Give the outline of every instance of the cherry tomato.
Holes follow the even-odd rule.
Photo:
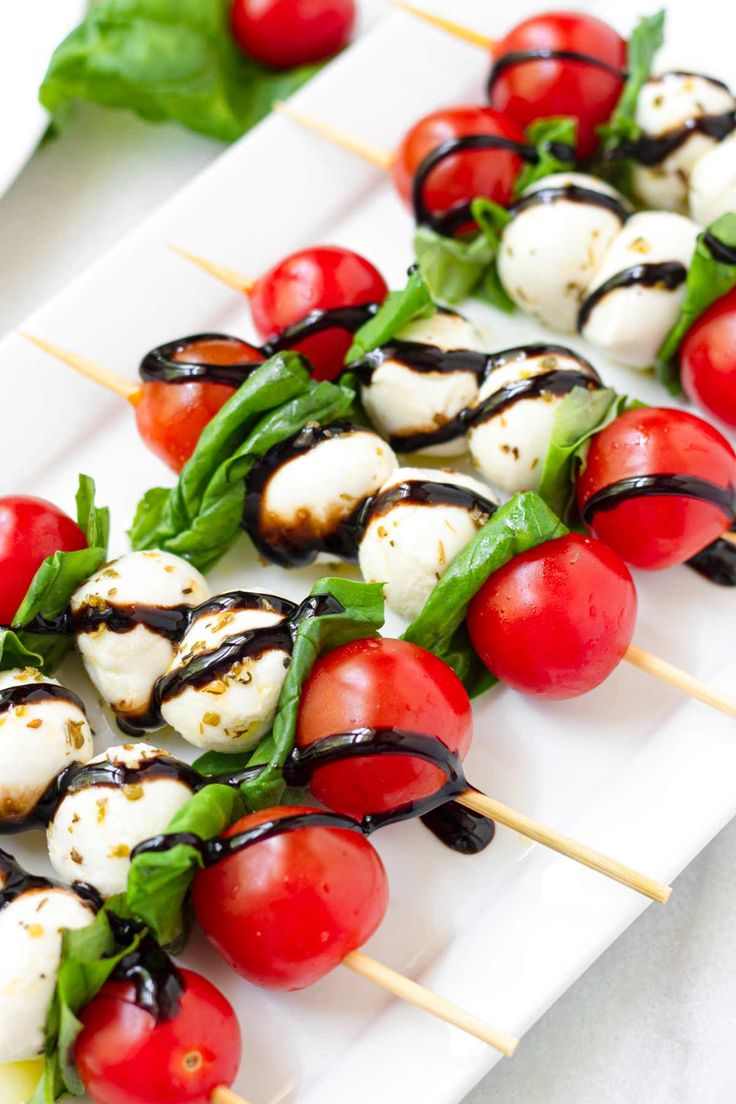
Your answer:
[[[231,10],[231,25],[236,40],[245,52],[252,58],[274,68],[289,68],[322,60],[335,54],[350,42],[356,15],[355,0],[234,0]]]
[[[38,568],[46,557],[58,551],[74,551],[87,547],[86,537],[80,528],[68,515],[46,500],[30,496],[11,495],[0,498],[0,624],[9,624],[19,607]]]
[[[599,685],[621,661],[631,641],[635,625],[637,602],[635,587],[627,567],[613,551],[598,541],[572,533],[518,555],[489,577],[470,605],[466,624],[474,647],[484,664],[505,683],[519,691],[553,699],[576,697]]]
[[[461,151],[440,161],[427,178],[424,190],[425,202],[432,213],[439,214],[481,195],[505,206],[512,201],[514,183],[523,163],[518,155],[510,151],[498,150]],[[395,155],[392,170],[395,185],[404,202],[411,203],[412,184],[417,170],[426,157],[448,139],[477,135],[490,135],[524,143],[524,135],[514,121],[489,108],[469,106],[437,110],[423,117],[406,134]]]
[[[581,510],[594,494],[624,478],[659,474],[691,476],[709,481],[726,489],[736,487],[736,455],[727,440],[713,427],[697,416],[675,409],[651,407],[625,412],[592,439],[585,467],[577,481],[578,506]],[[681,564],[718,537],[730,526],[732,518],[715,504],[681,495],[656,496],[640,495],[620,502],[612,508],[597,510],[589,521],[588,529],[613,549],[626,561],[640,568],[654,570]]]
[[[596,128],[610,118],[622,91],[627,52],[626,42],[612,27],[595,17],[577,12],[547,12],[522,21],[494,47],[494,57],[500,61],[505,55],[540,49],[563,50],[586,54],[618,71],[619,75],[595,64],[566,59],[532,60],[510,65],[499,73],[497,79],[491,78],[490,105],[506,114],[523,129],[537,118],[562,115],[575,117],[578,122],[578,153],[581,158],[591,157],[596,147]]]
[[[314,983],[337,966],[349,952],[363,946],[380,924],[388,903],[387,879],[379,855],[367,839],[355,830],[311,826],[290,830],[247,847],[196,874],[193,889],[194,911],[206,935],[233,969],[256,984],[273,989],[297,990]],[[228,829],[226,838],[270,820],[318,810],[297,806],[280,806],[246,816]]]
[[[178,1012],[171,1019],[157,1020],[153,1014],[136,1003],[133,983],[113,981],[107,983],[81,1013],[83,1028],[76,1042],[75,1057],[77,1068],[88,1093],[97,1104],[209,1104],[214,1089],[219,1086],[230,1086],[237,1075],[241,1054],[241,1036],[235,1013],[226,998],[205,977],[186,969],[180,969],[184,987]]]
[[[196,381],[181,383],[158,381],[148,381],[143,384],[141,397],[135,408],[138,429],[146,445],[175,472],[180,472],[197,445],[202,431],[233,393],[233,387],[224,384]],[[182,363],[208,363],[225,365],[258,363],[263,360],[261,350],[241,342],[222,339],[208,339],[192,343],[173,355],[172,359]]]
[[[683,340],[679,355],[682,385],[686,393],[692,400],[701,404],[704,408],[730,425],[736,426],[736,288],[717,301],[696,321]]]
[[[268,338],[301,321],[312,311],[354,306],[383,301],[388,293],[387,285],[378,270],[367,260],[358,254],[340,247],[323,246],[302,250],[289,255],[257,280],[250,293],[253,322],[262,337]],[[353,335],[344,330],[332,329],[307,339],[294,347],[311,360],[316,379],[333,379],[341,372]]]
[[[469,748],[472,734],[472,711],[468,695],[454,672],[433,654],[408,642],[385,638],[369,638],[350,642],[320,657],[304,687],[300,703],[297,731],[297,745],[304,748],[324,737],[363,727],[397,727],[435,737],[463,758]],[[359,818],[369,813],[383,812],[436,793],[445,781],[444,771],[414,756],[367,756],[321,767],[313,776],[310,787],[315,796],[332,809]]]

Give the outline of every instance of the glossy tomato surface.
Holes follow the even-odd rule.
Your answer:
[[[536,118],[565,115],[578,119],[578,153],[581,158],[590,157],[596,146],[596,127],[608,120],[623,89],[623,78],[594,64],[567,59],[534,59],[506,67],[491,84],[490,105],[505,113],[524,130]],[[595,17],[578,12],[547,12],[530,18],[519,24],[497,44],[493,54],[497,58],[536,49],[563,50],[586,54],[612,67],[620,73],[626,69],[627,43],[612,27]]]
[[[287,68],[322,60],[332,56],[349,43],[356,16],[355,0],[234,0],[231,10],[231,24],[235,39],[248,55],[266,65],[276,68]]]
[[[633,579],[622,560],[601,542],[572,533],[517,556],[489,578],[470,604],[467,622],[472,644],[487,668],[515,690],[548,698],[563,699],[580,695],[599,685],[618,665],[630,643],[635,625],[637,602]]]
[[[650,407],[626,412],[593,438],[585,467],[577,481],[577,500],[581,510],[594,494],[622,479],[638,476],[662,474],[694,476],[726,489],[736,487],[736,455],[728,442],[714,427],[695,415],[675,409]],[[669,567],[684,562],[722,534],[731,523],[731,518],[717,505],[680,495],[652,496],[641,495],[618,503],[612,509],[598,509],[588,521],[590,531],[616,551],[626,561],[640,568],[653,570]]]
[[[303,689],[298,719],[297,744],[304,748],[324,737],[363,727],[397,727],[434,737],[464,758],[472,738],[472,711],[468,695],[454,672],[433,654],[408,642],[384,638],[367,638],[336,648],[319,659]],[[387,811],[434,794],[445,783],[444,771],[414,756],[373,755],[327,765],[315,772],[310,785],[313,794],[331,808],[359,818],[366,814]]]
[[[9,624],[19,607],[38,568],[46,557],[58,551],[73,551],[87,547],[86,535],[71,518],[53,504],[43,499],[29,496],[9,495],[0,498],[0,624]]]
[[[683,340],[679,355],[682,385],[687,395],[695,402],[730,425],[736,426],[736,288],[719,299],[696,321]]]
[[[241,1036],[235,1013],[226,998],[205,977],[183,968],[180,972],[185,986],[178,1011],[173,1018],[158,1021],[152,1013],[136,1005],[134,986],[129,982],[109,981],[81,1014],[83,1029],[76,1042],[75,1057],[78,1070],[88,1093],[97,1104],[208,1104],[213,1091],[218,1086],[230,1086],[237,1075],[241,1054]]]
[[[254,983],[268,988],[294,990],[313,984],[336,967],[349,952],[363,946],[380,924],[388,903],[388,885],[379,854],[362,834],[348,829],[311,827],[289,830],[241,850],[196,874],[192,898],[196,916],[211,942],[233,969]],[[310,812],[306,806],[280,806],[242,818],[224,834],[229,837],[270,820]]]

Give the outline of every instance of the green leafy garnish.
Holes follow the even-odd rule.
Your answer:
[[[229,26],[227,0],[96,0],[83,22],[56,48],[40,90],[40,100],[59,124],[76,99],[132,111],[148,121],[172,120],[192,130],[225,141],[234,141],[270,111],[274,100],[286,98],[317,71],[318,66],[304,66],[286,72],[269,69],[245,55],[236,44]]]
[[[436,307],[426,281],[420,271],[415,268],[410,271],[407,283],[402,290],[390,293],[375,315],[356,332],[345,361],[348,365],[361,359],[374,349],[385,344],[401,329],[416,319],[427,317],[434,313]]]
[[[569,171],[575,168],[575,153],[577,133],[577,120],[567,115],[536,119],[527,129],[526,136],[528,143],[536,148],[537,154],[536,163],[525,163],[514,184],[514,195],[518,198],[528,187],[547,176],[557,173]],[[568,147],[569,151],[563,148]]]
[[[535,492],[525,492],[516,495],[498,509],[464,549],[457,555],[435,587],[418,617],[409,625],[402,638],[431,651],[453,668],[471,696],[475,696],[492,686],[497,680],[484,666],[472,647],[465,624],[465,620],[470,602],[489,576],[519,554],[566,533],[566,527]]]
[[[186,559],[205,572],[228,550],[240,531],[245,495],[245,480],[254,463],[272,447],[290,437],[310,422],[325,423],[351,414],[355,395],[350,387],[312,380],[305,359],[295,352],[283,352],[271,358],[250,375],[204,429],[195,450],[173,489],[155,488],[148,490],[139,504],[129,535],[134,549],[163,549]]]

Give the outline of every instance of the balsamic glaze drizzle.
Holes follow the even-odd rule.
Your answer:
[[[717,115],[707,115],[689,119],[679,126],[658,137],[645,135],[633,140],[623,140],[616,148],[603,152],[603,159],[608,161],[629,158],[645,166],[652,167],[660,165],[672,154],[682,147],[692,134],[698,133],[720,142],[736,129],[736,110],[731,110]]]
[[[479,495],[469,488],[451,483],[417,480],[411,479],[395,485],[377,495],[367,503],[362,519],[363,526],[387,513],[399,503],[454,506],[464,509],[478,517],[479,522],[485,522],[499,506],[491,500]]]
[[[638,285],[649,288],[663,288],[671,291],[676,289],[686,282],[687,270],[682,263],[675,261],[667,261],[658,263],[642,263],[626,268],[615,274],[594,289],[583,302],[578,313],[577,324],[578,331],[582,332],[596,306],[610,294],[619,289]]]
[[[513,218],[531,206],[552,204],[559,201],[565,201],[600,207],[614,214],[623,225],[631,215],[631,210],[614,195],[573,183],[551,186],[543,186],[523,196],[508,209]]]
[[[706,231],[703,236],[703,241],[716,261],[723,264],[736,266],[736,248],[728,245],[709,231]]]
[[[53,888],[53,883],[47,878],[31,874],[21,867],[14,857],[0,848],[0,909],[4,908],[25,892],[31,890],[41,890]]]
[[[71,614],[71,630],[75,635],[92,633],[102,626],[115,634],[124,634],[133,630],[136,626],[141,625],[174,643],[178,641],[188,625],[192,607],[186,605],[163,607],[135,603],[117,604],[106,602],[100,605],[85,604]]]
[[[29,682],[23,684],[13,685],[0,690],[0,715],[18,706],[39,704],[50,701],[62,701],[75,706],[84,714],[84,704],[78,696],[68,688],[52,683]]]
[[[133,983],[135,993],[135,1004],[149,1012],[159,1023],[173,1019],[180,1010],[182,996],[186,987],[184,980],[172,959],[151,936],[144,934],[135,949],[123,957],[113,971],[111,977],[116,980]],[[116,941],[119,945],[130,944],[143,929],[143,925],[134,920],[122,919],[110,911],[108,919]]]
[[[496,82],[508,69],[521,65],[537,61],[568,61],[593,66],[606,72],[624,82],[627,76],[626,72],[595,56],[582,52],[562,49],[542,48],[536,48],[523,51],[514,51],[501,55],[493,64],[487,87],[487,94],[490,101]]]
[[[679,496],[706,502],[716,506],[733,522],[736,517],[736,487],[724,487],[710,481],[693,476],[672,474],[655,474],[621,479],[603,488],[589,498],[581,510],[582,520],[589,525],[597,512],[611,510],[623,502],[633,499],[652,496]]]
[[[579,386],[591,391],[603,387],[602,382],[595,372],[591,375],[582,370],[562,369],[552,369],[508,384],[491,394],[468,412],[467,422],[468,426],[476,426],[494,417],[518,402],[539,397],[545,394],[566,395]]]
[[[736,587],[736,546],[728,541],[720,538],[688,560],[687,564],[701,575],[718,585]]]

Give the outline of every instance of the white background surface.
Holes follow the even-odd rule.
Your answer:
[[[470,1098],[474,1104],[639,1104],[732,1104],[736,1097],[736,951],[733,937],[736,891],[730,880],[736,826],[730,826],[681,876],[668,909],[649,909],[526,1037],[515,1061],[499,1064]],[[71,132],[35,157],[0,204],[0,332],[7,331],[138,223],[151,210],[213,158],[219,146],[170,127],[146,127],[127,117],[84,109]]]

